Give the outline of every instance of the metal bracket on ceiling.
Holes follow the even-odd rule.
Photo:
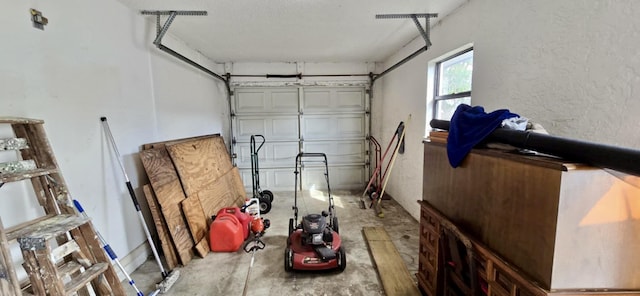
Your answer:
[[[413,20],[425,42],[428,49],[432,44],[429,39],[430,33],[429,35],[430,29],[430,18],[434,18],[439,15],[435,13],[420,13],[418,14],[380,14],[376,15],[376,19],[391,19],[410,18]],[[425,27],[424,29],[417,18],[425,18]]]
[[[156,25],[157,31],[156,38],[153,43],[157,46],[157,45],[161,44],[161,40],[168,30],[171,24],[177,15],[200,16],[206,16],[208,11],[174,11],[176,10],[166,11],[168,10],[163,11],[155,10],[156,11],[148,10],[143,10],[140,14],[147,15],[156,15]],[[160,23],[160,17],[163,15],[168,15],[169,17],[161,27]]]

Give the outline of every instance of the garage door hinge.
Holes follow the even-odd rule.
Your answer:
[[[369,95],[371,94],[371,90],[370,89],[366,89],[365,92],[368,96]]]
[[[234,146],[237,142],[236,143],[236,139],[234,136],[232,139],[232,143]]]
[[[235,113],[231,113],[230,115],[232,118],[236,116],[236,114]]]

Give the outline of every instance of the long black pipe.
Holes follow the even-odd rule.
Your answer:
[[[527,131],[520,131],[501,128],[496,128],[486,139],[508,144],[520,148],[533,150],[543,153],[558,156],[573,161],[581,162],[599,167],[611,169],[625,173],[640,176],[640,150],[601,144],[553,136]],[[433,128],[449,130],[451,122],[447,121],[434,119],[429,123]]]
[[[298,78],[300,79],[306,77],[344,77],[369,76],[369,74],[304,74],[298,73],[300,74],[265,74],[261,75],[257,74],[232,74],[231,77],[251,77],[278,78]]]
[[[190,59],[161,44],[157,44],[157,46],[160,50],[164,51],[181,60],[191,65],[212,76],[226,83],[226,81],[223,77],[204,67]]]
[[[398,67],[402,65],[422,53],[426,51],[428,48],[427,46],[424,46],[402,60],[390,67],[386,70],[379,74],[375,75],[375,77],[373,78],[373,82],[374,81],[382,77],[388,73],[394,70]]]

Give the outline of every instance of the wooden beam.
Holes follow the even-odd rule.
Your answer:
[[[380,227],[363,227],[363,232],[371,254],[373,258],[386,295],[391,296],[421,296],[420,291],[412,278],[401,256],[384,228]]]

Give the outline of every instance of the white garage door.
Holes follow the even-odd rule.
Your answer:
[[[289,191],[294,189],[294,176],[295,156],[300,152],[321,152],[327,155],[329,166],[329,176],[332,189],[359,189],[366,185],[368,168],[366,164],[367,147],[366,138],[369,130],[368,99],[364,87],[347,87],[302,86],[298,87],[239,87],[234,89],[234,95],[232,99],[234,150],[237,155],[236,161],[248,192],[252,190],[251,158],[250,139],[251,135],[263,135],[266,141],[258,155],[260,186],[262,190]],[[324,167],[314,163],[308,163],[305,167],[302,175],[305,186],[315,185],[327,188],[323,175],[320,181],[316,176]],[[257,147],[262,142],[261,138],[255,138]]]

